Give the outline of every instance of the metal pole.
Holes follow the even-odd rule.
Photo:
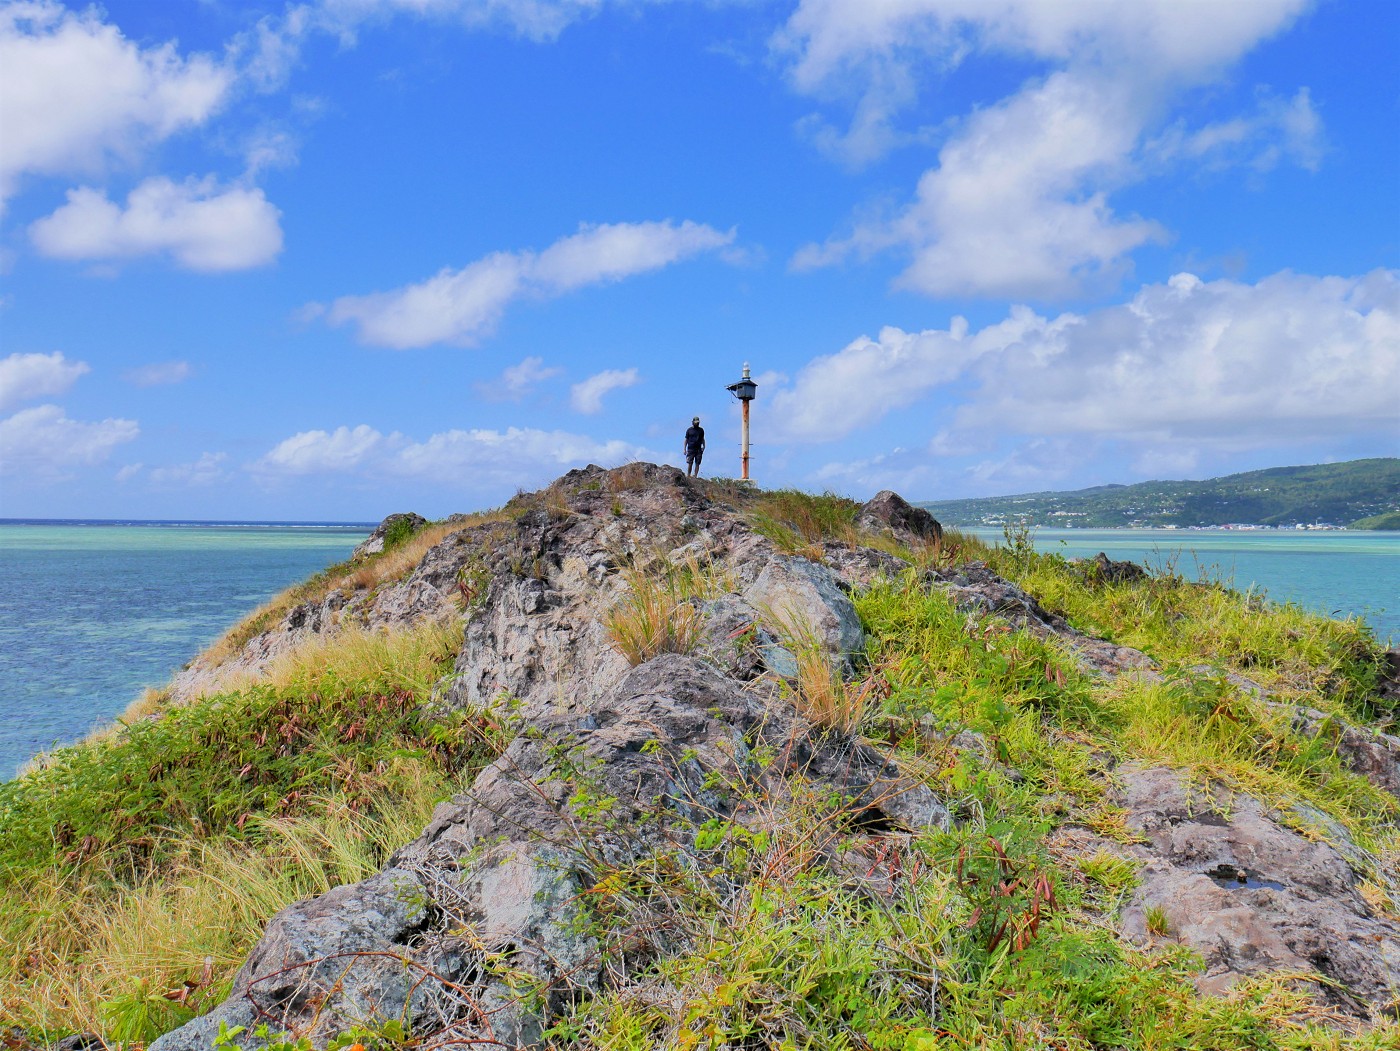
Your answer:
[[[742,403],[742,473],[741,477],[744,481],[749,479],[749,431],[750,401],[745,399]]]

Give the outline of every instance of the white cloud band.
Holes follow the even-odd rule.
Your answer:
[[[333,325],[355,322],[362,342],[400,350],[445,342],[469,345],[492,333],[510,303],[520,298],[551,299],[588,285],[611,282],[656,269],[731,244],[736,234],[689,221],[678,223],[667,221],[583,226],[579,233],[559,240],[538,254],[528,251],[494,253],[457,270],[445,269],[426,281],[387,292],[338,298],[329,308],[326,319]]]
[[[331,474],[358,474],[366,476],[427,479],[457,488],[482,491],[548,480],[564,468],[595,462],[607,465],[660,457],[656,452],[619,440],[600,440],[568,432],[525,428],[454,430],[438,433],[418,443],[397,432],[386,434],[364,425],[302,432],[282,441],[249,468],[263,480]]]

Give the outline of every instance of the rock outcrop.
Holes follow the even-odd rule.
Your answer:
[[[396,513],[386,517],[367,538],[358,545],[352,553],[351,560],[358,560],[383,551],[391,538],[398,537],[402,541],[428,524],[427,519],[415,513]]]
[[[1318,988],[1346,1010],[1364,1015],[1393,1000],[1400,971],[1400,923],[1377,914],[1358,889],[1363,875],[1384,878],[1375,859],[1349,841],[1340,829],[1330,830],[1341,842],[1336,846],[1303,836],[1248,796],[1187,790],[1180,777],[1170,770],[1131,768],[1118,771],[1121,785],[1114,798],[1127,811],[1126,825],[1143,840],[1130,848],[1097,840],[1094,849],[1122,852],[1141,861],[1140,882],[1121,915],[1126,932],[1144,942],[1167,937],[1200,953],[1207,967],[1198,985],[1205,993],[1221,993],[1245,975],[1269,970],[1319,973],[1325,980]],[[1147,909],[1158,908],[1166,929],[1152,931]]]
[[[464,795],[439,807],[427,829],[374,877],[292,906],[274,917],[221,1007],[155,1042],[151,1051],[206,1048],[220,1028],[259,1020],[321,1039],[369,1016],[404,1018],[444,1039],[486,1039],[528,1046],[538,1037],[544,1010],[599,985],[599,954],[575,921],[575,902],[601,860],[672,850],[703,820],[762,821],[770,818],[733,809],[739,786],[781,805],[792,781],[844,802],[851,821],[877,829],[913,831],[948,825],[948,811],[926,785],[867,744],[812,724],[793,704],[786,680],[797,674],[793,648],[809,644],[847,668],[863,647],[863,631],[847,591],[869,577],[871,562],[849,553],[849,572],[782,552],[677,470],[633,464],[608,473],[596,467],[571,473],[521,506],[515,522],[466,527],[431,550],[408,580],[387,592],[431,589],[446,602],[465,573],[474,578],[456,670],[441,699],[445,708],[500,708],[508,698],[519,736]],[[602,619],[627,592],[628,569],[661,572],[668,566],[710,575],[714,598],[693,600],[704,626],[693,655],[665,653],[633,668],[614,647]],[[248,667],[308,632],[337,630],[330,612],[353,608],[343,595],[289,613],[280,628],[247,644]],[[545,989],[543,1005],[528,1010],[508,983],[501,960]],[[608,801],[608,834],[579,816],[578,793]],[[380,595],[368,609],[378,625],[395,622],[397,606]],[[637,944],[640,956],[662,948]]]
[[[265,1022],[322,1040],[369,1016],[402,1018],[439,1039],[534,1047],[551,1012],[608,983],[593,933],[577,920],[579,903],[602,868],[667,852],[682,864],[698,850],[694,830],[709,819],[760,830],[801,785],[842,801],[849,824],[883,834],[949,827],[950,812],[923,780],[868,743],[815,722],[793,700],[798,653],[806,646],[851,675],[859,674],[865,637],[850,594],[912,567],[883,549],[827,541],[820,562],[781,550],[708,485],[671,468],[635,464],[608,471],[590,465],[512,503],[507,520],[461,523],[404,579],[362,594],[337,591],[294,609],[224,665],[249,675],[305,638],[356,623],[377,627],[430,618],[460,620],[464,641],[437,702],[444,709],[492,710],[516,728],[514,739],[461,796],[440,805],[421,835],[397,851],[380,874],[284,909],[273,918],[218,1009],[155,1041],[150,1051],[193,1051],[210,1047],[220,1027]],[[1204,956],[1206,993],[1260,969],[1299,969],[1323,975],[1341,1007],[1361,1017],[1387,1009],[1400,987],[1400,930],[1358,891],[1377,864],[1361,847],[1313,842],[1250,797],[1189,799],[1179,777],[1165,768],[1117,770],[1115,799],[1140,842],[1128,847],[1078,829],[1061,843],[1071,853],[1113,851],[1142,864],[1141,881],[1119,918],[1126,935],[1149,941],[1148,907],[1164,910],[1175,937]],[[1145,653],[1084,634],[980,562],[923,571],[922,586],[946,593],[971,623],[994,617],[1065,646],[1092,676],[1160,678],[1158,665]],[[687,574],[693,585],[685,613],[698,627],[687,653],[666,652],[632,666],[615,645],[606,622],[644,575]],[[1395,740],[1299,710],[1306,733],[1333,732],[1361,771],[1395,792]],[[937,541],[942,528],[926,513],[886,491],[860,509],[860,527],[904,543]],[[637,929],[625,948],[635,966],[666,952],[665,931]],[[1132,581],[1133,572],[1103,558],[1095,568],[1102,579]],[[982,753],[986,742],[953,728],[952,747]],[[772,802],[767,812],[738,805],[749,791]],[[520,996],[522,977],[539,995]]]

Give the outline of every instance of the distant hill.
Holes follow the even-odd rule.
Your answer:
[[[1177,526],[1204,527],[1237,524],[1285,527],[1322,524],[1369,529],[1400,529],[1400,458],[1375,458],[1332,464],[1273,468],[1200,481],[1151,481],[1128,485],[1106,485],[1070,492],[1042,492],[1014,496],[919,503],[945,524],[956,526],[1000,525],[1008,521],[1024,521],[1031,525],[1077,527]]]

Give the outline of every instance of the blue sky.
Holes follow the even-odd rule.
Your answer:
[[[679,461],[682,431],[697,413],[709,432],[706,474],[738,474],[738,412],[725,389],[750,361],[755,377],[753,474],[760,484],[939,499],[1182,477],[1400,453],[1400,3],[1329,0],[1072,0],[312,0],[141,0],[94,6],[30,0],[0,6],[0,516],[372,520],[401,509],[436,516],[493,505],[585,462]]]

